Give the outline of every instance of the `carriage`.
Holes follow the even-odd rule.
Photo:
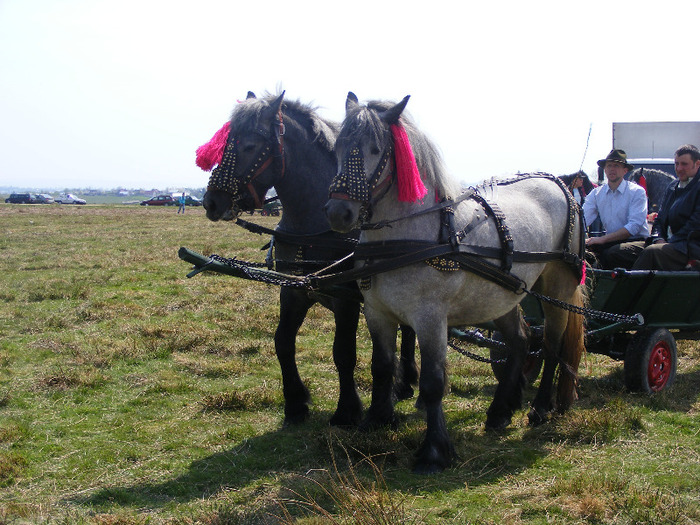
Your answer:
[[[614,314],[609,319],[603,319],[587,316],[587,351],[605,355],[624,362],[624,378],[627,388],[632,391],[657,392],[669,387],[674,380],[677,367],[677,352],[674,334],[684,337],[690,332],[700,330],[700,272],[693,271],[603,270],[595,269],[589,279],[589,307],[591,311],[598,311]],[[529,324],[536,327],[542,324],[543,316],[540,303],[532,297],[525,297],[522,306]],[[617,320],[614,315],[637,317],[637,323],[632,324],[627,320]],[[496,357],[499,352],[493,351],[491,357]]]

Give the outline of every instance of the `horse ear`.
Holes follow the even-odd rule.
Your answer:
[[[283,100],[285,95],[285,91],[282,91],[282,92],[278,98],[271,104],[271,106],[274,110],[276,112],[280,111],[282,106]]]
[[[395,105],[391,108],[385,111],[380,114],[380,118],[386,123],[390,125],[398,123],[398,121],[408,102],[410,95],[408,95],[400,102]]]
[[[332,129],[330,125],[318,117],[312,118],[312,128],[320,143],[330,152],[332,152],[335,146],[335,139],[337,134],[337,130]]]
[[[253,99],[257,98],[254,92],[250,91],[248,91],[246,98],[247,99]]]
[[[359,106],[359,101],[357,97],[353,92],[349,91],[347,96],[346,103],[346,112],[348,112],[352,109],[358,106]]]

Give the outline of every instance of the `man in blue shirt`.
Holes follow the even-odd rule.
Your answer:
[[[625,243],[624,249],[620,246],[623,242],[644,239],[649,233],[647,225],[647,197],[644,188],[624,178],[628,171],[634,167],[628,163],[626,153],[619,149],[613,149],[605,159],[598,160],[598,165],[603,167],[607,179],[606,183],[593,190],[584,202],[583,209],[586,224],[590,225],[599,217],[606,234],[596,237],[589,237],[586,241],[587,249],[595,253],[600,261],[601,267],[610,269],[617,267],[630,268],[644,247]]]
[[[693,261],[700,260],[700,179],[697,175],[700,169],[700,152],[695,145],[682,145],[675,153],[675,170],[679,180],[668,187],[661,202],[659,212],[652,229],[652,233],[660,235],[654,243],[645,248],[635,263],[632,269],[683,270]]]

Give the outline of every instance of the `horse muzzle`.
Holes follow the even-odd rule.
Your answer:
[[[224,191],[218,190],[208,190],[204,195],[202,203],[206,211],[206,215],[208,219],[215,222],[219,220],[229,221],[234,219],[240,214],[240,210],[232,195]]]
[[[356,201],[336,198],[331,198],[324,206],[324,211],[331,227],[335,231],[342,233],[346,233],[354,229],[359,220],[362,204]]]

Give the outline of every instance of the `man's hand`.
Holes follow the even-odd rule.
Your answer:
[[[601,240],[603,238],[601,237],[590,237],[586,239],[586,246],[590,246],[599,245],[605,244],[605,241]]]

